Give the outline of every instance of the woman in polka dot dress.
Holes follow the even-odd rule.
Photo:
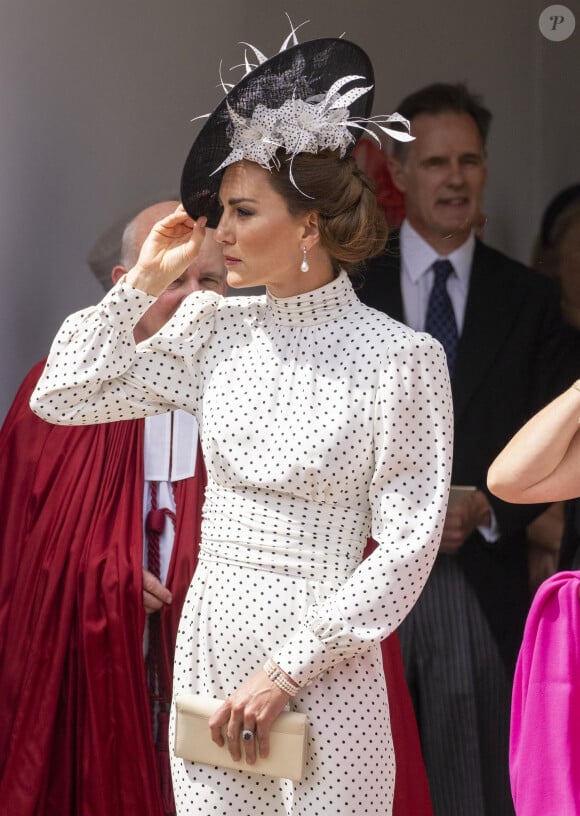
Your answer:
[[[306,713],[310,726],[305,775],[301,783],[173,759],[173,778],[178,815],[303,816],[388,816],[391,812],[395,770],[380,643],[404,619],[424,585],[437,552],[448,494],[452,438],[452,408],[445,357],[438,343],[359,303],[347,273],[385,245],[386,231],[372,188],[343,150],[321,150],[287,157],[279,151],[273,168],[243,157],[230,163],[220,177],[219,195],[222,211],[214,237],[222,246],[231,287],[266,286],[265,296],[222,298],[211,292],[193,292],[159,333],[135,347],[131,329],[157,296],[180,275],[196,255],[206,228],[204,216],[195,220],[182,208],[156,225],[144,246],[136,266],[97,306],[70,316],[61,328],[32,401],[33,409],[49,421],[70,424],[102,422],[184,408],[198,417],[208,476],[199,565],[183,610],[176,650],[175,691],[199,692],[226,700],[210,722],[215,741],[226,742],[235,759],[267,753],[271,723],[285,707]],[[368,535],[379,543],[370,557],[361,561]]]

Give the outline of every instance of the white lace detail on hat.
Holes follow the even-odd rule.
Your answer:
[[[335,81],[326,93],[304,99],[294,96],[286,101],[278,108],[269,108],[263,104],[257,104],[250,118],[244,117],[228,106],[232,127],[230,143],[231,151],[222,163],[210,175],[218,173],[228,166],[243,159],[254,162],[266,169],[279,168],[280,162],[276,154],[281,147],[290,159],[290,181],[298,188],[292,176],[292,161],[298,153],[316,153],[325,149],[336,150],[342,158],[351,143],[355,140],[349,129],[355,128],[365,131],[380,144],[380,139],[375,129],[399,141],[406,142],[415,139],[410,134],[410,122],[397,113],[366,118],[350,118],[349,107],[359,98],[371,90],[373,85],[354,87],[342,92],[343,87],[366,78],[358,75],[347,75]],[[304,24],[294,27],[288,17],[292,29],[279,51],[284,51],[290,44],[297,45],[296,30]],[[242,43],[253,50],[259,66],[268,59],[259,50],[247,43]],[[258,67],[249,62],[246,51],[244,64],[246,76]],[[220,69],[220,80],[226,94],[234,86],[223,82]],[[393,122],[402,126],[402,131],[387,126]]]

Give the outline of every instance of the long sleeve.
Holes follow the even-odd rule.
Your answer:
[[[131,338],[132,326],[151,299],[121,284],[97,308],[73,317],[63,327],[52,348],[49,367],[38,388],[36,406],[49,421],[82,424],[154,413],[174,406],[193,411],[202,406],[202,437],[209,479],[204,512],[204,546],[209,555],[233,560],[261,558],[280,550],[285,560],[304,557],[310,545],[322,560],[330,523],[336,525],[335,553],[341,562],[330,594],[321,588],[296,629],[272,656],[302,686],[325,669],[362,651],[392,632],[410,610],[427,579],[438,548],[446,507],[451,466],[452,404],[444,350],[430,336],[414,332],[359,304],[345,275],[327,286],[299,298],[277,301],[251,298],[218,299],[215,295],[189,296],[163,330],[135,348]],[[370,533],[379,545],[371,557],[357,567],[364,540]],[[320,528],[315,524],[319,513],[328,518]]]
[[[135,418],[157,413],[176,407],[192,410],[199,398],[200,384],[194,368],[198,353],[211,332],[215,311],[220,298],[212,292],[194,293],[185,300],[176,314],[157,335],[138,345],[133,340],[133,327],[156,299],[120,281],[97,306],[79,311],[66,319],[53,342],[44,372],[31,398],[31,408],[42,418],[55,424],[80,425]],[[177,382],[184,387],[176,388]]]
[[[427,335],[411,334],[406,351],[394,357],[383,373],[377,390],[374,423],[374,446],[375,468],[369,492],[372,520],[372,535],[379,545],[335,593],[309,608],[305,621],[293,637],[274,654],[274,659],[299,685],[305,685],[321,672],[362,651],[394,631],[412,607],[426,581],[437,553],[445,516],[450,479],[453,436],[452,400],[444,353],[438,343]]]

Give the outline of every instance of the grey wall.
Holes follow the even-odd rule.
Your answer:
[[[216,87],[219,59],[226,69],[241,59],[240,39],[252,42],[268,55],[277,51],[288,28],[283,13],[287,9],[295,23],[309,19],[301,38],[345,34],[368,50],[377,71],[376,111],[391,111],[403,95],[434,80],[465,80],[484,95],[495,115],[490,146],[490,178],[486,200],[488,242],[513,255],[527,261],[540,215],[549,197],[564,185],[580,179],[580,117],[576,100],[580,63],[580,0],[567,3],[577,16],[578,29],[566,43],[547,42],[538,31],[537,18],[545,4],[532,0],[467,4],[461,0],[291,0],[266,3],[261,0],[214,0],[210,4],[183,0],[2,0],[0,11],[0,229],[0,420],[4,415],[27,368],[44,355],[58,326],[67,313],[97,300],[100,292],[84,262],[96,234],[122,213],[152,196],[177,188],[181,166],[199,124],[189,122],[193,116],[210,111],[222,92]]]

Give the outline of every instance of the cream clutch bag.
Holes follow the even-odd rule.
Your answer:
[[[202,695],[183,693],[175,696],[176,720],[174,752],[176,756],[187,760],[216,766],[243,770],[254,773],[300,781],[303,777],[306,756],[307,734],[307,719],[305,714],[283,711],[274,721],[270,735],[270,744],[269,755],[265,758],[257,757],[254,765],[247,764],[243,758],[237,762],[233,760],[226,746],[221,747],[212,741],[208,721],[212,714],[222,705],[223,701]]]

